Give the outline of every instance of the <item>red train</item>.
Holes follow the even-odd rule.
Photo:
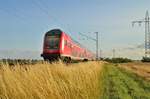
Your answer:
[[[93,60],[95,59],[95,55],[81,46],[81,45],[76,42],[69,36],[64,32],[59,29],[54,29],[49,31],[45,34],[43,48],[43,53],[41,55],[44,59],[45,60],[51,60],[62,59],[67,61],[74,60],[85,60],[83,61],[89,60]]]

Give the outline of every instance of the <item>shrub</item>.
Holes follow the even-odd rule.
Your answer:
[[[141,61],[144,62],[150,62],[150,58],[148,57],[143,57]]]
[[[107,58],[103,60],[108,62],[115,63],[123,63],[132,62],[132,60],[127,58],[113,58],[109,59],[111,58]]]

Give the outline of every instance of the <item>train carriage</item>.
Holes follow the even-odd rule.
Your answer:
[[[59,59],[68,60],[93,60],[95,58],[93,53],[92,53],[84,48],[79,44],[74,41],[71,37],[64,32],[59,29],[54,29],[49,31],[45,34],[44,38],[43,49],[43,53],[41,55],[44,59],[45,60],[55,60]]]

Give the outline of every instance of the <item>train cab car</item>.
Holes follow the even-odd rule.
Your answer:
[[[71,38],[71,37],[59,29],[54,29],[49,31],[45,34],[44,38],[43,49],[43,53],[41,55],[44,59],[45,60],[55,60],[59,59],[68,60],[90,60],[94,57],[92,57],[93,54],[89,51],[82,47],[81,46],[81,45],[76,42],[72,39]]]
[[[45,60],[49,59],[50,60],[56,59],[60,57],[60,50],[62,43],[61,45],[62,41],[61,43],[62,39],[61,41],[62,37],[62,31],[58,29],[54,29],[54,30],[49,31],[45,34],[44,39],[43,49],[43,53],[41,55],[44,59]]]

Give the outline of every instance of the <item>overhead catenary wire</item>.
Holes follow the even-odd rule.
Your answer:
[[[91,37],[81,33],[79,33],[80,35],[86,37],[88,39],[92,40],[96,42],[96,60],[99,60],[99,36],[98,38],[99,34],[98,36],[99,32],[93,32],[96,34],[96,38]]]
[[[46,12],[47,11],[48,15],[51,15],[49,16],[53,18],[52,19],[56,22],[57,22],[62,26],[64,26],[71,34],[71,29],[69,25],[69,24],[66,23],[65,26],[63,23],[65,22],[59,21],[61,20],[56,18],[50,14],[49,13],[49,12],[45,9],[49,9],[47,5],[40,0],[37,0],[42,6],[43,4],[42,8],[43,6],[43,10],[44,8]],[[59,18],[60,18],[60,17],[59,16]]]
[[[25,24],[29,24],[28,23],[25,18],[24,18],[14,11],[15,12],[12,12],[8,10],[3,8],[4,9],[0,8],[0,11],[6,13],[10,15],[10,14],[14,17],[16,17],[16,19],[21,21]]]
[[[43,1],[37,0],[31,0],[35,6],[36,6],[49,18],[56,23],[57,23],[61,26],[59,27],[65,27],[71,34],[70,27],[69,29],[68,24],[65,24],[64,26],[63,22],[61,22],[49,13],[50,12],[46,10],[50,9],[46,6],[47,5],[42,2]]]
[[[29,20],[31,18],[28,15],[24,14],[24,11],[22,11],[23,9],[22,8],[19,8],[19,9],[17,7],[10,6],[10,9],[7,8],[2,8],[2,7],[0,7],[0,10],[2,12],[12,16],[16,18],[16,19],[19,20],[20,22],[22,22],[28,26],[30,24],[30,25],[35,25]],[[11,10],[10,10],[11,9]],[[26,11],[27,11],[27,10]]]

